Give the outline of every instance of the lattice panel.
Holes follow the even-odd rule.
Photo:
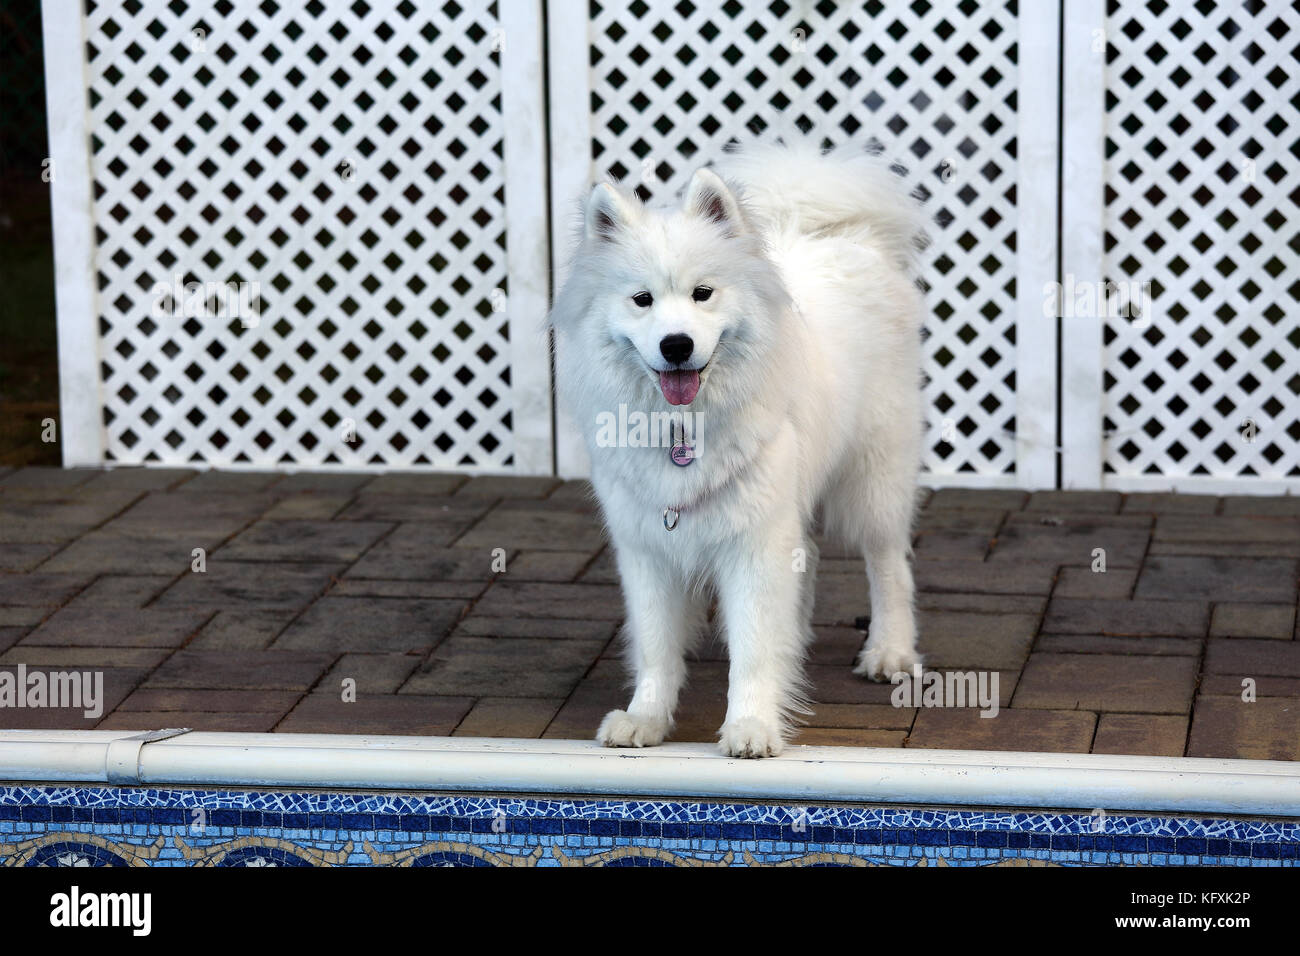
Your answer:
[[[381,0],[281,5],[274,0],[127,3],[89,3],[87,26],[106,454],[110,460],[262,464],[505,467],[512,462],[505,251],[503,152],[496,5]],[[154,283],[172,284],[177,273],[187,282],[258,281],[262,305],[256,328],[232,318],[151,316]],[[348,419],[355,423],[355,441],[346,441]]]
[[[695,166],[718,159],[726,144],[782,135],[794,124],[827,143],[853,143],[877,148],[902,169],[907,187],[927,199],[933,212],[933,238],[923,277],[929,287],[926,356],[928,415],[932,429],[924,465],[932,472],[996,475],[1014,472],[1017,13],[1015,4],[837,3],[705,4],[682,0],[641,0],[628,4],[591,4],[592,151],[600,174],[642,182],[645,194],[671,194],[683,188]]]
[[[1150,281],[1154,308],[1149,327],[1121,317],[1106,321],[1104,427],[1110,431],[1104,462],[1108,474],[1139,475],[1292,478],[1300,475],[1300,108],[1300,16],[1292,4],[1179,2],[1109,3],[1107,24],[1105,214],[1107,279]]]

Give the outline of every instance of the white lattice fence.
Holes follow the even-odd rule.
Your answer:
[[[44,0],[65,462],[181,463],[257,467],[422,467],[579,475],[586,460],[572,429],[553,434],[548,353],[541,331],[552,256],[562,262],[575,205],[593,178],[633,179],[648,196],[670,196],[730,143],[795,134],[883,151],[932,212],[926,353],[930,434],[925,461],[930,483],[1054,485],[1059,452],[1066,487],[1214,487],[1261,491],[1300,487],[1300,237],[1300,141],[1295,8],[1258,2],[1066,0],[1062,20],[1054,4],[862,2],[697,3],[690,0],[547,4],[546,51],[538,0],[423,6],[408,0],[314,0],[299,8],[264,0],[90,3]],[[1152,293],[1139,320],[1046,309],[1054,282],[1135,281]],[[232,317],[215,297],[200,316],[159,309],[158,286],[256,282],[260,314]]]
[[[1080,49],[1075,74],[1104,88],[1104,104],[1082,89],[1067,95],[1067,123],[1072,103],[1099,113],[1104,156],[1096,152],[1096,141],[1066,148],[1066,156],[1084,170],[1083,180],[1102,192],[1101,242],[1066,259],[1066,268],[1149,290],[1148,314],[1104,316],[1100,329],[1083,326],[1074,333],[1082,351],[1099,355],[1099,393],[1082,395],[1078,411],[1098,423],[1099,441],[1066,446],[1067,473],[1077,486],[1166,487],[1261,491],[1300,487],[1300,106],[1300,14],[1288,3],[1181,1],[1146,4],[1093,0],[1076,4],[1079,41],[1090,23],[1102,28],[1088,55]],[[1067,214],[1066,235],[1079,224]]]
[[[591,62],[590,71],[552,72],[552,102],[591,103],[589,115],[553,116],[552,178],[557,248],[565,248],[574,195],[590,179],[607,177],[640,183],[643,196],[671,196],[684,186],[695,167],[718,159],[728,144],[802,133],[822,141],[882,151],[900,170],[905,186],[930,204],[933,240],[924,271],[931,313],[925,350],[931,432],[924,466],[940,480],[986,483],[1015,482],[1019,458],[1022,482],[1053,481],[1054,390],[1039,383],[1029,405],[1017,400],[1018,272],[1048,269],[1055,245],[1054,223],[1034,217],[1024,237],[1017,184],[1042,187],[1017,161],[1017,135],[1026,129],[1017,110],[1021,71],[1017,58],[1022,22],[1014,3],[719,4],[672,0],[591,3],[589,16],[577,5],[552,5],[550,37],[565,46],[554,62]],[[1030,21],[1045,42],[1031,47],[1031,58],[1055,63],[1055,24],[1037,15]],[[581,472],[584,453],[573,435],[560,439],[560,469]],[[1054,174],[1055,156],[1050,142],[1032,153],[1037,166]],[[1055,349],[1039,313],[1033,341],[1042,348]],[[1045,249],[1048,259],[1018,260],[1017,244],[1028,238],[1034,256]],[[1036,145],[1055,135],[1050,126],[1035,125],[1029,134]],[[1018,411],[1038,418],[1037,427],[1022,428],[1017,446]],[[1035,309],[1041,299],[1030,277]]]
[[[547,288],[539,20],[532,4],[513,4],[508,44],[496,4],[427,6],[404,0],[280,4],[272,0],[174,0],[170,3],[88,4],[82,19],[74,3],[46,0],[47,47],[52,46],[51,109],[82,100],[86,130],[66,121],[52,136],[61,177],[90,177],[94,291],[79,302],[60,288],[61,345],[75,405],[93,399],[103,418],[74,420],[64,434],[74,460],[300,467],[418,466],[550,472],[548,373],[540,328]],[[240,311],[207,294],[163,297],[160,287],[248,282]],[[69,182],[55,213],[75,215],[80,184]],[[257,315],[247,308],[255,292],[261,300]]]

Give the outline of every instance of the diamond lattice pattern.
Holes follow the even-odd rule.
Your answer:
[[[89,3],[87,28],[106,457],[113,461],[322,466],[507,467],[512,459],[504,239],[502,130],[496,5],[416,4],[413,0],[286,4],[269,1]],[[223,314],[215,296],[204,316],[155,314],[155,283],[173,284],[180,282],[258,282],[262,309],[252,323]]]
[[[1291,4],[1180,2],[1110,3],[1107,25],[1105,215],[1107,280],[1150,283],[1152,315],[1107,319],[1105,331],[1104,427],[1109,431],[1104,464],[1110,474],[1138,475],[1289,478],[1300,476],[1300,152],[1300,15]]]
[[[900,169],[907,187],[930,203],[933,239],[923,267],[930,312],[925,349],[930,435],[923,464],[930,472],[998,475],[1014,472],[1015,387],[1016,99],[1017,16],[1015,3],[836,3],[705,4],[682,0],[639,0],[629,4],[593,3],[590,27],[593,149],[598,174],[642,183],[643,195],[671,194],[684,187],[695,167],[718,159],[727,144],[788,134],[794,126],[828,144],[852,143],[881,150]]]

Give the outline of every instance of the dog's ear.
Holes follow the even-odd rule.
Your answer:
[[[613,241],[623,229],[627,228],[635,214],[635,210],[623,195],[609,183],[599,183],[593,189],[587,202],[585,214],[585,227],[587,237],[603,241]]]
[[[707,168],[701,168],[694,173],[686,192],[684,207],[688,212],[702,217],[723,227],[728,235],[739,235],[746,230],[742,211],[734,195],[720,177]]]

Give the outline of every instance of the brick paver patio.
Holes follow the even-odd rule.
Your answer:
[[[0,709],[0,726],[133,729],[185,726],[210,730],[590,738],[604,712],[627,701],[615,636],[623,613],[617,581],[586,484],[541,478],[237,473],[130,469],[108,470],[0,469],[0,668],[102,670],[105,713],[95,720],[68,709]],[[853,625],[869,605],[861,564],[830,548],[823,550],[816,615],[818,637],[809,664],[816,710],[796,743],[1300,759],[1300,645],[1296,623],[1300,498],[946,489],[926,495],[915,538],[921,644],[930,669],[997,671],[1002,711],[988,720],[975,709],[891,707],[892,686],[864,682],[849,671],[863,636]],[[725,711],[726,653],[715,640],[696,654],[673,740],[712,741]],[[206,571],[190,569],[197,548],[205,549]],[[1105,550],[1106,572],[1091,570],[1097,548]],[[494,550],[506,560],[506,573],[492,573]]]

